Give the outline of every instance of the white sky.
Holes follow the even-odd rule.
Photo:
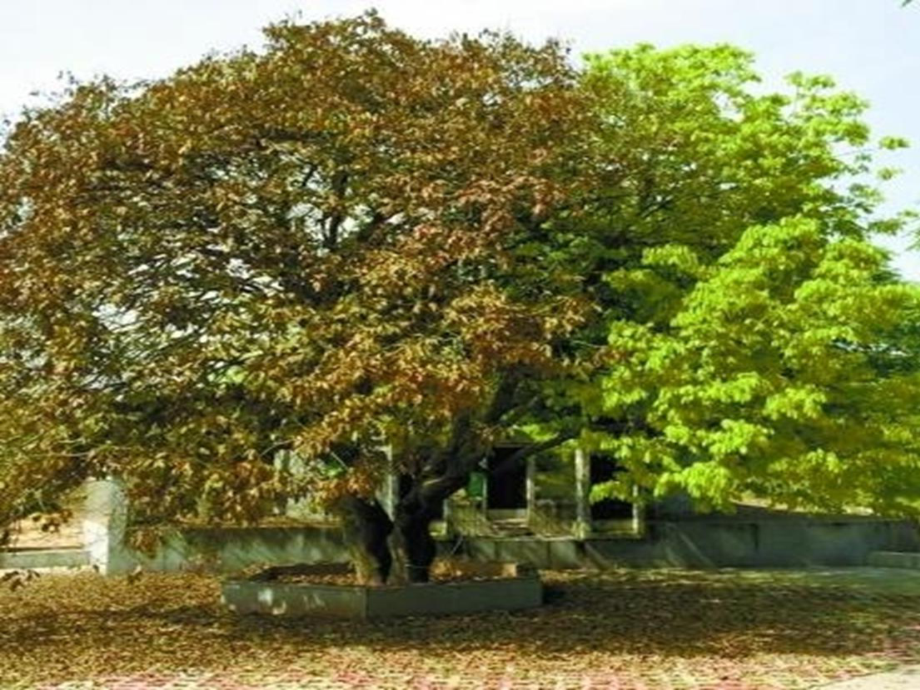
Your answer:
[[[906,136],[918,146],[884,161],[906,171],[887,188],[893,209],[920,203],[920,2],[902,9],[900,0],[450,0],[157,0],[0,0],[0,114],[13,115],[32,99],[29,92],[54,89],[58,73],[68,71],[82,79],[103,73],[127,79],[163,76],[211,51],[261,44],[259,27],[298,11],[307,20],[354,14],[375,5],[390,23],[421,35],[443,35],[453,30],[473,31],[486,27],[506,29],[535,41],[551,36],[567,39],[577,53],[650,42],[662,47],[685,43],[731,42],[757,53],[760,72],[773,84],[793,70],[834,75],[841,85],[869,99],[873,106],[868,118],[876,133]],[[906,277],[920,281],[920,252],[906,249],[907,238],[882,242],[898,251],[896,263]]]

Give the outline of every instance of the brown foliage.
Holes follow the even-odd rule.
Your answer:
[[[303,27],[286,22],[268,28],[266,49],[210,58],[161,81],[126,88],[106,80],[76,87],[54,107],[29,112],[10,134],[0,161],[0,438],[10,457],[1,513],[21,511],[25,499],[92,474],[116,473],[126,479],[138,520],[207,515],[244,521],[266,513],[285,496],[309,495],[330,501],[344,494],[368,495],[379,480],[384,439],[392,445],[399,469],[418,478],[463,474],[501,432],[501,418],[528,398],[527,388],[572,363],[562,357],[557,342],[585,319],[587,303],[563,265],[534,271],[540,259],[518,251],[528,240],[545,235],[578,188],[587,111],[560,46],[529,47],[504,34],[426,42],[388,28],[375,14]],[[307,469],[295,476],[271,467],[279,450],[294,450]]]

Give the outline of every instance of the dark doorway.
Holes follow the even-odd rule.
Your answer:
[[[526,487],[526,462],[519,462],[509,469],[499,474],[493,473],[496,468],[520,449],[520,447],[502,447],[493,449],[493,453],[488,459],[488,472],[486,496],[488,510],[522,510],[527,508]]]
[[[633,519],[633,504],[622,500],[609,498],[591,504],[590,511],[592,521],[616,520]],[[590,486],[612,480],[623,469],[618,467],[614,459],[606,456],[592,455],[590,459]]]

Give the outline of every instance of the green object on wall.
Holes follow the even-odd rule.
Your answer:
[[[481,498],[484,496],[485,486],[485,475],[481,472],[475,472],[471,473],[467,487],[467,493],[470,498]]]

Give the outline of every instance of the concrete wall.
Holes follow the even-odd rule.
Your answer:
[[[191,570],[226,573],[237,572],[253,565],[272,564],[283,565],[301,563],[344,562],[348,559],[338,529],[312,525],[299,527],[193,528],[178,530],[168,535],[152,554],[141,553],[127,545],[127,506],[121,487],[117,481],[101,480],[88,483],[87,491],[87,509],[83,524],[85,548],[89,555],[89,562],[105,574],[129,573],[138,567],[148,571],[186,571]]]
[[[595,537],[583,540],[569,539],[461,537],[457,540],[443,540],[438,544],[442,554],[460,554],[483,560],[517,562],[551,569],[666,566],[699,568],[720,567],[864,566],[871,551],[920,551],[920,538],[914,525],[901,521],[803,519],[799,520],[768,520],[757,522],[699,520],[688,522],[651,521],[644,537],[634,539]],[[138,566],[151,571],[194,570],[225,573],[237,572],[252,565],[345,562],[348,558],[337,529],[317,527],[290,528],[220,528],[187,530],[170,537],[152,558],[124,548],[101,567],[105,573],[126,573]]]
[[[902,521],[863,519],[826,519],[802,517],[779,520],[720,520],[715,518],[684,521],[648,521],[644,536],[635,539],[594,537],[583,540],[565,539],[546,540],[470,538],[461,543],[461,550],[472,557],[494,560],[508,560],[527,563],[543,568],[610,567],[630,566],[635,567],[665,566],[698,568],[717,567],[784,567],[865,565],[871,551],[920,551],[920,537],[914,524]]]
[[[12,551],[0,551],[0,570],[17,570],[55,568],[76,568],[90,565],[90,561],[87,553],[81,549],[68,548],[64,549],[24,549]]]
[[[139,565],[147,571],[173,571],[192,570],[223,573],[238,572],[248,567],[258,565],[291,565],[301,563],[342,563],[348,560],[339,529],[316,526],[298,527],[206,528],[186,529],[170,535],[152,557],[125,548],[107,569],[108,573],[129,571]]]
[[[853,566],[866,564],[870,551],[920,551],[920,535],[914,522],[855,517],[823,518],[753,509],[730,516],[686,515],[664,518],[661,513],[646,522],[643,533],[634,537],[590,535],[586,539],[525,537],[464,536],[440,541],[442,553],[458,553],[485,560],[518,562],[544,568],[615,567],[622,566],[745,567]],[[137,567],[155,571],[195,570],[230,573],[255,565],[336,562],[348,561],[338,528],[318,526],[184,529],[169,536],[153,555],[142,554],[126,546],[124,498],[117,483],[106,481],[89,486],[88,513],[84,526],[90,562],[107,574],[130,572]]]
[[[303,527],[205,528],[186,529],[169,534],[153,554],[142,553],[123,544],[116,548],[110,548],[105,555],[91,551],[91,563],[105,574],[125,574],[139,567],[146,571],[159,572],[191,571],[225,573],[234,573],[255,565],[291,565],[301,563],[342,563],[347,561],[347,554],[342,544],[339,529],[309,526]]]

